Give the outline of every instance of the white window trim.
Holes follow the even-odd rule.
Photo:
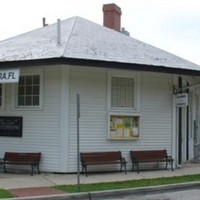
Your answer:
[[[43,94],[44,96],[43,91],[43,73],[44,75],[43,69],[39,68],[41,69],[36,68],[38,69],[34,69],[28,68],[30,69],[21,69],[20,72],[20,76],[37,75],[41,76],[40,77],[40,97],[39,106],[19,106],[17,105],[18,99],[18,84],[14,84],[14,90],[13,88],[15,99],[14,97],[13,108],[15,110],[42,110],[43,108]]]
[[[139,73],[134,71],[116,70],[110,70],[108,71],[107,92],[107,109],[110,113],[110,111],[119,112],[134,112],[139,113],[140,111],[140,75]],[[134,95],[135,96],[134,101],[135,106],[134,108],[116,107],[111,107],[111,78],[114,77],[130,78],[134,78],[135,82],[135,86]]]

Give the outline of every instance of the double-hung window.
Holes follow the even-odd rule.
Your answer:
[[[43,81],[42,77],[42,72],[40,69],[39,71],[35,70],[34,71],[30,70],[30,71],[25,72],[20,75],[19,82],[16,89],[17,91],[16,103],[16,107],[21,108],[41,108],[42,96]]]
[[[110,72],[108,78],[108,110],[112,111],[119,111],[134,112],[132,111],[138,112],[139,108],[139,75],[131,72],[126,72],[122,71],[121,74],[118,70],[116,74],[116,72]]]

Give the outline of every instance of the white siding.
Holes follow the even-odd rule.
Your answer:
[[[80,151],[95,151],[120,150],[129,163],[128,168],[130,170],[130,164],[129,151],[132,149],[151,149],[166,148],[171,154],[172,134],[172,84],[171,75],[155,73],[140,72],[140,93],[141,127],[141,137],[137,140],[108,140],[108,102],[107,91],[108,69],[100,68],[71,66],[68,71],[68,66],[48,66],[43,68],[44,72],[44,89],[43,106],[42,110],[19,110],[13,109],[14,98],[12,90],[12,84],[6,84],[6,101],[5,110],[0,111],[1,116],[23,116],[23,137],[16,138],[12,137],[0,137],[0,157],[2,157],[5,151],[33,152],[38,151],[42,152],[41,171],[62,172],[75,172],[77,164],[77,138],[76,105],[76,94],[80,94],[81,109],[80,128]]]
[[[158,74],[147,73],[143,73],[141,80],[141,98],[142,130],[140,149],[148,147],[152,149],[157,148],[166,148],[171,154],[172,142],[171,143],[172,136],[172,93],[173,95],[172,88],[172,79],[170,75]]]
[[[107,70],[99,68],[73,67],[72,66],[70,76],[70,119],[69,152],[69,171],[76,171],[76,133],[76,93],[80,94],[81,109],[80,128],[80,151],[96,151],[117,150],[121,150],[124,156],[129,162],[129,153],[130,149],[161,149],[166,148],[171,154],[172,123],[172,84],[171,75],[158,74],[154,73],[141,73],[140,93],[141,107],[141,137],[137,140],[108,140],[108,121],[107,98]],[[130,169],[130,161],[129,163],[128,169]]]
[[[61,95],[60,86],[60,67],[55,66],[49,67],[43,67],[44,73],[44,89],[43,106],[42,110],[27,110],[13,109],[14,97],[12,91],[12,84],[6,84],[6,106],[4,111],[0,111],[1,116],[23,116],[23,136],[18,138],[12,137],[0,137],[0,157],[3,157],[4,151],[34,152],[42,151],[42,156],[41,163],[40,167],[42,171],[58,171],[60,163],[59,164],[60,148],[60,99]]]

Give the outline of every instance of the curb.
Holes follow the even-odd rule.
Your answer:
[[[124,189],[112,190],[104,191],[92,192],[86,193],[88,192],[78,193],[69,194],[51,195],[42,196],[28,197],[21,197],[11,198],[7,198],[7,200],[56,200],[91,200],[97,198],[112,197],[116,197],[132,195],[142,195],[160,193],[174,191],[186,190],[191,189],[195,189],[200,188],[200,182],[193,182],[189,183],[171,184],[170,185],[154,186],[135,188]]]

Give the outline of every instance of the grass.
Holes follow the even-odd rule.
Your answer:
[[[154,186],[170,184],[181,183],[197,181],[200,181],[200,174],[195,174],[197,175],[189,175],[181,176],[169,177],[159,178],[149,179],[133,180],[117,182],[108,182],[100,183],[84,184],[80,184],[80,192],[90,192],[95,191],[110,190],[117,189],[134,188],[141,187]],[[57,186],[52,187],[54,188],[63,191],[67,193],[74,193],[78,191],[77,189],[77,185],[59,185]]]
[[[0,198],[10,198],[14,197],[11,193],[6,190],[2,189],[0,189]]]

